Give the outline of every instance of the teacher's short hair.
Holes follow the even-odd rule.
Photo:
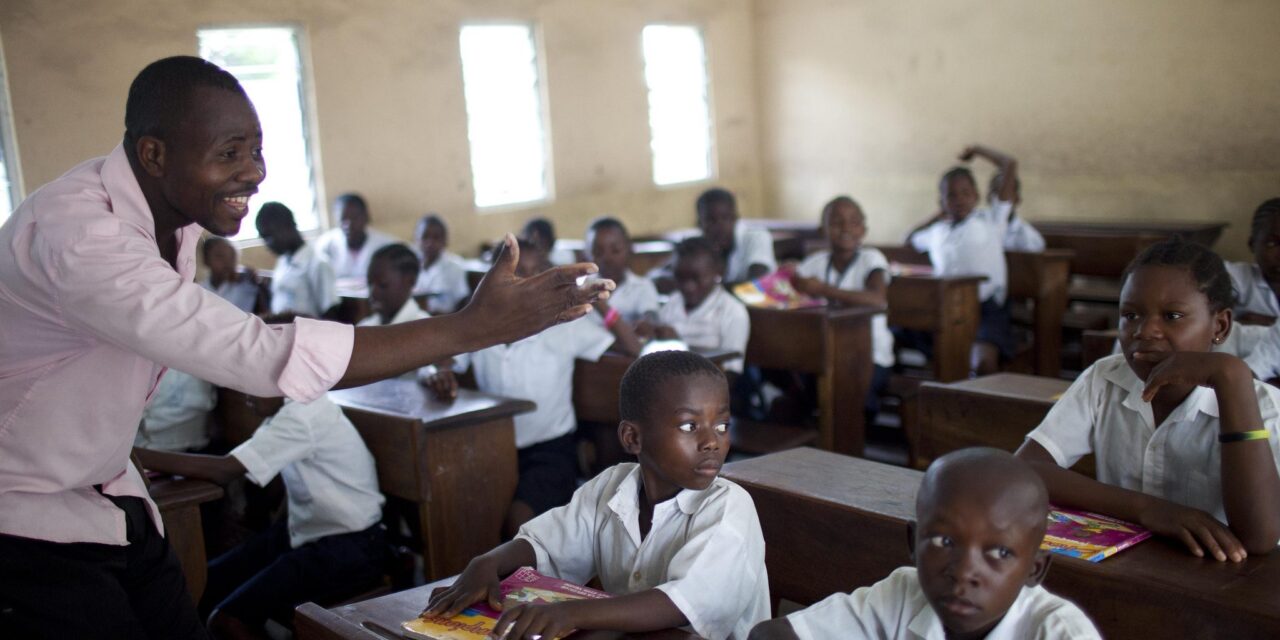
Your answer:
[[[244,89],[233,75],[209,61],[193,56],[174,56],[158,60],[146,66],[133,80],[128,93],[125,112],[125,140],[129,147],[145,135],[165,139],[171,129],[189,110],[191,95],[197,87],[208,87],[232,91],[248,99]]]

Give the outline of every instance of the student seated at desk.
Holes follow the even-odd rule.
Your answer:
[[[941,213],[912,232],[907,240],[918,252],[928,253],[936,275],[981,275],[987,278],[978,284],[981,318],[972,355],[972,367],[979,376],[997,372],[1000,361],[1012,358],[1016,348],[1007,301],[1007,270],[1003,246],[1004,226],[997,221],[1008,218],[1016,177],[1016,163],[1010,157],[1001,169],[1005,177],[994,214],[977,213],[978,189],[974,175],[966,167],[955,167],[944,174],[939,184]],[[909,331],[900,335],[906,343],[931,355],[931,344]],[[980,147],[969,147],[960,157],[966,161],[977,153]]]
[[[617,320],[608,330],[599,324],[584,319],[552,327],[524,340],[458,356],[453,361],[452,371],[447,366],[423,381],[441,400],[456,397],[457,383],[455,374],[473,368],[478,389],[487,393],[530,400],[538,405],[534,412],[515,416],[515,436],[518,455],[519,475],[515,498],[508,511],[504,528],[507,537],[513,536],[523,524],[535,516],[568,502],[577,486],[578,462],[575,432],[577,423],[572,402],[574,362],[578,359],[597,361],[611,346],[632,356],[639,353],[639,344],[634,332],[625,321]],[[531,277],[551,267],[545,255],[526,240],[520,240],[516,276]]]
[[[216,403],[216,395],[212,384],[175,369],[167,369],[153,391],[135,438],[134,446],[164,451],[197,451],[208,446],[210,438],[208,426],[209,415]]]
[[[448,250],[448,230],[443,218],[436,214],[428,214],[418,221],[415,233],[422,259],[420,272],[417,277],[414,293],[427,295],[427,310],[436,314],[451,313],[457,310],[461,302],[468,298],[470,294],[466,271],[461,258]]]
[[[370,218],[368,207],[364,198],[356,193],[345,193],[334,199],[332,210],[340,226],[322,233],[316,241],[316,252],[331,264],[337,278],[363,280],[366,276],[367,270],[372,254],[382,247],[397,242],[396,238],[369,226]]]
[[[504,638],[559,637],[574,629],[644,632],[686,626],[708,639],[744,638],[753,625],[769,616],[770,606],[761,527],[750,495],[742,488],[718,475],[729,447],[729,399],[725,376],[715,364],[691,352],[667,351],[643,356],[630,366],[621,383],[619,440],[640,461],[610,467],[576,491],[570,503],[528,522],[514,539],[472,560],[453,586],[433,596],[427,612],[454,616],[472,603],[486,599],[497,608],[499,580],[523,565],[535,566],[539,571],[580,585],[596,577],[613,598],[507,607],[495,629],[510,628]]]
[[[383,246],[371,256],[367,278],[371,314],[359,322],[357,326],[377,326],[403,323],[430,317],[432,315],[421,308],[411,295],[419,272],[419,261],[417,256],[407,245],[397,243]],[[435,373],[437,367],[430,365],[418,369],[417,378],[424,379]],[[411,379],[416,375],[409,371],[401,377]]]
[[[597,277],[613,280],[616,286],[608,301],[609,306],[619,312],[624,320],[634,323],[647,318],[652,320],[659,307],[658,293],[652,282],[631,272],[628,265],[632,255],[632,242],[626,228],[621,221],[612,217],[600,217],[589,225],[585,240],[588,261],[594,262],[600,268]]]
[[[948,453],[931,464],[921,483],[916,502],[916,520],[908,525],[908,542],[916,566],[899,568],[878,583],[847,593],[837,593],[801,611],[760,624],[751,632],[751,640],[840,638],[891,640],[985,639],[990,640],[1078,640],[1101,637],[1089,619],[1076,605],[1040,587],[1050,565],[1050,553],[1039,548],[1046,530],[1048,503],[1045,486],[1029,467],[1006,452],[987,448],[971,448]]]
[[[723,278],[726,289],[738,283],[759,278],[777,269],[772,236],[767,229],[744,226],[740,221],[736,205],[736,199],[730,191],[720,188],[712,188],[703,192],[696,201],[697,225],[702,237],[710,243],[718,252],[724,265]],[[650,277],[660,293],[666,294],[676,290],[676,285],[673,273],[674,261],[652,271]]]
[[[303,602],[334,603],[371,588],[382,576],[387,545],[380,521],[384,499],[379,491],[374,460],[357,431],[338,406],[323,395],[309,403],[273,398],[250,398],[251,409],[266,419],[248,440],[223,457],[134,449],[145,469],[213,481],[224,484],[242,475],[262,487],[280,473],[287,493],[287,514],[268,530],[210,562],[207,586],[199,608],[210,615],[209,630],[217,638],[262,638],[267,619],[292,620],[292,609]]]
[[[1233,355],[1210,351],[1232,331],[1232,284],[1220,258],[1204,246],[1174,240],[1151,245],[1126,268],[1121,291],[1119,333],[1123,354],[1103,358],[1081,374],[1017,452],[1043,476],[1054,503],[1098,512],[1141,524],[1155,533],[1179,539],[1195,556],[1240,562],[1249,554],[1268,554],[1280,538],[1280,446],[1276,429],[1280,391],[1255,379],[1245,363]],[[1090,452],[1096,456],[1097,481],[1065,469]]]
[[[261,207],[255,220],[259,235],[269,250],[278,256],[272,277],[271,314],[292,314],[313,317],[326,317],[338,304],[335,275],[331,265],[309,245],[305,243],[297,227],[292,211],[280,202],[268,202]]]
[[[231,242],[219,236],[206,236],[201,247],[203,261],[209,272],[208,276],[201,284],[207,289],[216,293],[247,313],[266,312],[268,308],[266,291],[258,281],[251,269],[243,273],[239,271],[238,254]]]
[[[840,305],[886,305],[889,276],[889,261],[878,249],[861,246],[866,232],[866,219],[859,205],[849,196],[840,196],[829,202],[822,210],[821,223],[830,249],[813,253],[798,266],[792,282],[797,291]],[[879,407],[879,397],[888,381],[890,369],[894,364],[893,336],[888,327],[887,314],[881,313],[872,318],[871,329],[873,372],[871,385],[865,405],[867,424],[872,424]]]
[[[1271,325],[1280,314],[1280,302],[1275,291],[1280,290],[1280,198],[1273,198],[1262,203],[1256,210],[1252,218],[1249,245],[1255,262],[1227,262],[1226,267],[1237,295],[1233,308],[1235,319],[1239,322]]]
[[[544,254],[552,265],[561,265],[572,264],[578,261],[573,251],[565,250],[556,248],[557,237],[554,227],[550,220],[544,217],[535,217],[527,222],[521,231],[521,238],[526,240]]]

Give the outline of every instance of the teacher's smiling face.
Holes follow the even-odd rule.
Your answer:
[[[157,140],[161,147],[155,166],[165,204],[187,223],[194,223],[219,236],[235,235],[249,211],[249,199],[265,177],[265,165],[262,153],[262,132],[255,110],[247,98],[233,91],[212,87],[197,87],[192,90],[187,103],[186,116],[177,119],[163,141]]]

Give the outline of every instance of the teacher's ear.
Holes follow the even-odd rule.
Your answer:
[[[139,164],[148,175],[154,178],[164,177],[166,157],[166,147],[164,141],[154,136],[144,135],[139,138],[135,144],[135,153]]]

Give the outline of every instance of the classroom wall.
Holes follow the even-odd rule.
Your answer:
[[[0,4],[0,38],[4,43],[25,189],[28,193],[85,159],[109,152],[121,137],[126,89],[136,72],[155,58],[196,52],[196,29],[203,26],[290,23],[303,26],[316,122],[321,185],[328,198],[352,189],[368,198],[376,226],[408,239],[416,219],[429,209],[442,213],[451,224],[453,249],[471,255],[481,241],[518,229],[525,219],[537,213],[553,218],[562,236],[580,236],[590,218],[605,213],[620,215],[640,234],[693,225],[692,201],[708,183],[662,189],[652,185],[640,29],[651,22],[695,23],[703,26],[708,54],[720,183],[739,193],[744,214],[759,214],[760,196],[752,15],[750,0],[495,0],[481,3],[462,0],[264,0],[260,2],[137,0],[86,3],[74,0],[6,0]],[[458,46],[458,27],[465,21],[534,21],[540,37],[550,129],[555,199],[550,203],[481,214],[474,209]],[[272,262],[260,248],[246,251],[247,261],[264,267]]]
[[[865,206],[872,241],[895,242],[918,221],[936,211],[936,180],[966,144],[980,141],[1013,153],[1022,161],[1025,216],[1031,219],[1225,220],[1231,224],[1217,246],[1228,258],[1245,258],[1249,219],[1257,203],[1280,194],[1280,125],[1280,65],[1272,64],[1280,6],[1275,0],[1080,0],[1053,3],[1001,0],[757,0],[755,41],[766,215],[815,219],[824,201],[839,193],[850,193]],[[983,188],[990,170],[980,172]]]

